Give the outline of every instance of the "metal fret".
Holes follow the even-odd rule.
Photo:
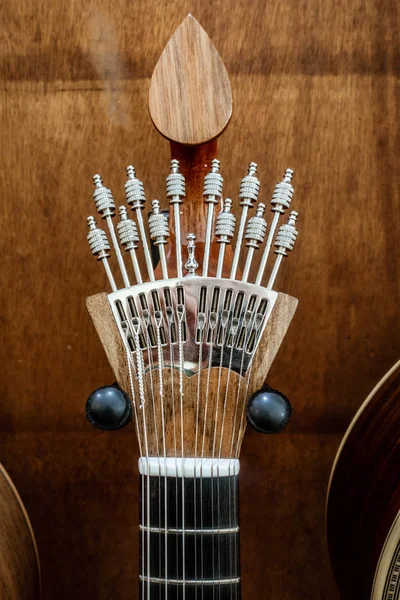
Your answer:
[[[227,528],[201,529],[184,529],[170,528],[148,527],[143,525],[139,525],[139,531],[149,531],[152,533],[160,533],[164,535],[170,533],[175,534],[184,532],[190,534],[221,534],[238,533],[240,529],[237,527],[231,528]]]
[[[168,584],[173,584],[177,585],[181,584],[190,585],[219,585],[226,584],[231,585],[240,583],[240,577],[235,578],[219,579],[195,580],[191,580],[185,579],[185,580],[158,578],[152,577],[148,578],[147,576],[139,575],[140,581],[150,581],[151,583]]]

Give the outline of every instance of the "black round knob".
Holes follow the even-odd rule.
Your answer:
[[[129,397],[116,385],[100,387],[92,393],[89,397],[86,404],[86,416],[88,420],[93,426],[103,430],[115,430],[120,429],[129,423],[132,417],[132,409]]]
[[[276,433],[282,430],[288,423],[291,417],[292,409],[289,401],[282,393],[265,386],[253,395],[250,399],[247,406],[247,417],[249,424],[259,432],[269,434]]]

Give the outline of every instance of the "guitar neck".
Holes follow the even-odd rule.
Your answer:
[[[140,526],[141,553],[140,576],[141,600],[173,599],[182,600],[240,599],[238,461],[230,460],[211,460],[177,459],[160,457],[140,460],[141,483],[141,503]]]

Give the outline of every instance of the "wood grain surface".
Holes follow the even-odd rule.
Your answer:
[[[373,392],[347,434],[345,441],[339,455],[332,475],[327,506],[327,532],[330,555],[334,571],[343,599],[362,600],[370,597],[378,563],[385,541],[400,510],[400,487],[398,469],[400,457],[399,431],[400,425],[400,361]],[[390,564],[382,564],[382,569],[386,576]],[[397,592],[393,597],[399,597]]]
[[[40,570],[38,553],[34,536],[28,516],[16,489],[5,470],[0,463],[0,597],[5,600],[39,600],[40,594]]]
[[[179,26],[168,42],[158,61],[151,78],[149,93],[149,113],[157,130],[168,139],[182,144],[193,145],[203,144],[219,136],[228,124],[232,114],[232,92],[227,72],[218,52],[207,34],[195,18],[189,14]]]
[[[162,195],[170,157],[169,145],[155,130],[148,115],[147,98],[151,73],[170,36],[189,11],[197,17],[219,51],[230,76],[234,100],[233,119],[218,143],[226,194],[236,199],[240,180],[250,159],[260,164],[261,198],[267,201],[287,166],[296,169],[293,208],[300,211],[298,245],[279,275],[277,289],[300,299],[299,308],[267,380],[293,402],[294,413],[287,433],[269,438],[248,430],[242,450],[241,490],[243,598],[260,596],[280,599],[333,600],[338,597],[330,570],[324,536],[324,500],[330,469],[338,444],[352,416],[375,383],[400,356],[399,261],[400,232],[399,207],[399,8],[395,0],[281,0],[191,2],[78,0],[46,2],[17,0],[0,6],[2,30],[0,41],[1,109],[1,284],[0,288],[1,354],[0,459],[14,480],[31,517],[41,555],[44,599],[124,600],[137,598],[137,454],[132,427],[115,434],[94,431],[84,420],[85,399],[94,388],[112,382],[114,377],[85,307],[85,297],[107,289],[104,272],[87,249],[85,217],[93,212],[91,174],[101,172],[119,202],[123,200],[124,166],[133,163],[145,183],[148,199]]]

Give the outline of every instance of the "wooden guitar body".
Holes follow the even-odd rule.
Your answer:
[[[4,468],[0,464],[0,599],[5,600],[37,600],[40,596],[40,581],[39,560],[34,536],[29,519],[18,493]]]
[[[327,503],[327,536],[332,565],[342,598],[356,600],[397,600],[400,596],[400,360],[378,384],[358,411],[345,435],[335,460],[331,475]]]

